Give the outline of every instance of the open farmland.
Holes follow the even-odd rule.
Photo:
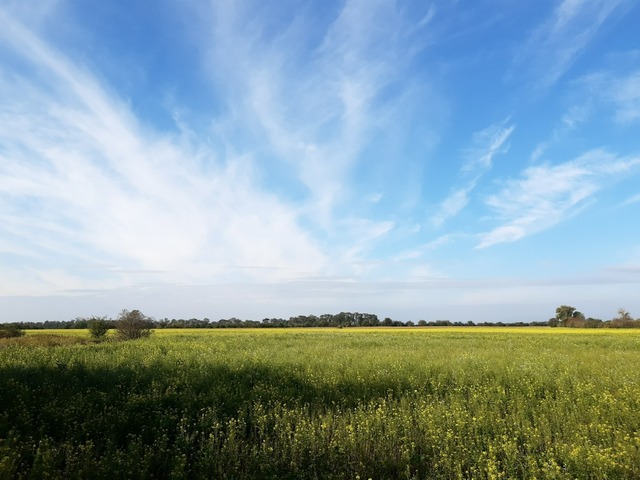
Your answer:
[[[53,345],[52,341],[24,343],[35,335],[0,344],[0,478],[316,478],[599,478],[640,478],[640,332],[632,331],[478,327],[474,328],[374,329],[165,330],[141,341]]]

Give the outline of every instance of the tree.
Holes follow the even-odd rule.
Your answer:
[[[120,339],[127,340],[143,338],[150,336],[153,324],[153,320],[143,314],[138,310],[129,311],[125,309],[119,314],[116,328],[117,330],[117,335]]]
[[[585,328],[601,328],[604,326],[604,322],[600,319],[590,317],[585,320]]]
[[[618,319],[623,321],[628,322],[633,320],[629,312],[627,311],[623,308],[619,308],[618,311]]]
[[[618,317],[612,319],[610,323],[611,327],[618,328],[632,328],[640,326],[640,322],[634,321],[630,313],[623,308],[618,308]]]
[[[107,317],[94,317],[96,316],[90,318],[87,322],[89,332],[92,338],[98,339],[104,337],[107,333],[110,327],[110,325],[106,318]]]
[[[24,331],[15,325],[8,324],[10,325],[5,325],[0,328],[0,338],[11,338],[24,336]]]
[[[584,323],[584,316],[581,312],[577,311],[575,307],[564,305],[556,308],[556,318],[560,326],[579,326],[576,324]]]

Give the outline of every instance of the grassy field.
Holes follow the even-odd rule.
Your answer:
[[[127,342],[82,343],[87,332],[59,331],[30,332],[25,338],[0,343],[0,478],[323,478],[358,478],[599,479],[640,478],[640,332],[628,331],[533,328],[447,328],[158,330],[150,339]],[[67,334],[65,342],[50,336],[52,332]]]

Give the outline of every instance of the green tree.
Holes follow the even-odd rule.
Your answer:
[[[153,321],[151,317],[148,317],[138,310],[129,311],[125,309],[119,314],[116,328],[118,338],[125,340],[137,339],[151,336],[151,329],[153,325]]]
[[[581,326],[578,324],[584,323],[584,316],[581,312],[577,311],[575,307],[570,306],[566,305],[563,305],[556,308],[556,319],[558,320],[559,326]]]
[[[15,325],[8,324],[10,325],[5,325],[0,328],[0,338],[11,338],[24,336],[24,331]]]
[[[585,327],[588,328],[601,328],[604,326],[604,322],[600,319],[590,317],[585,320]]]
[[[87,323],[89,332],[92,338],[98,339],[104,337],[107,333],[110,327],[110,325],[106,318],[107,317],[97,317],[95,316],[88,319]]]
[[[640,322],[633,319],[630,313],[623,308],[619,308],[617,317],[611,320],[610,326],[616,328],[635,328],[640,327]]]

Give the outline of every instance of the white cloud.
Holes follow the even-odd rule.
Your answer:
[[[493,166],[493,158],[499,154],[505,154],[508,150],[507,142],[515,128],[515,125],[508,125],[509,118],[503,121],[490,126],[473,134],[473,147],[465,151],[466,161],[461,170],[462,175],[472,178],[466,181],[464,186],[456,188],[440,204],[438,210],[431,218],[431,223],[436,227],[440,227],[448,220],[459,214],[469,203],[469,195],[475,187],[480,177]]]
[[[556,165],[543,165],[527,168],[520,179],[507,181],[501,191],[487,199],[486,204],[495,211],[503,223],[492,230],[480,235],[480,242],[476,248],[484,248],[500,243],[511,242],[548,228],[576,213],[589,202],[594,194],[619,177],[621,173],[632,173],[640,164],[640,157],[621,158],[602,150],[595,150],[585,154],[574,160]]]
[[[591,115],[593,109],[591,97],[587,94],[586,98],[581,95],[580,104],[572,106],[562,115],[560,125],[554,128],[551,137],[537,144],[530,156],[531,163],[536,162],[542,158],[548,150],[562,141],[566,137],[568,133],[577,129],[587,121]]]
[[[616,109],[615,116],[616,120],[622,123],[629,123],[640,119],[640,69],[625,77],[619,77],[612,81],[609,97],[614,104]]]
[[[566,128],[570,129],[574,129],[578,125],[584,123],[588,118],[590,114],[591,110],[590,102],[585,103],[587,104],[578,105],[571,107],[562,117],[562,121]]]
[[[515,125],[507,125],[510,119],[508,117],[506,120],[492,125],[478,132],[474,133],[473,138],[473,147],[466,152],[467,161],[462,170],[463,173],[472,174],[480,174],[492,167],[494,157],[498,154],[505,154],[508,150],[508,146],[507,141],[515,129]]]
[[[429,8],[427,12],[418,23],[418,28],[422,28],[427,26],[431,23],[434,18],[436,14],[436,8],[434,3],[433,3],[429,5]]]
[[[21,68],[0,70],[0,219],[5,229],[0,235],[0,248],[7,252],[22,249],[31,267],[32,288],[21,292],[76,289],[89,277],[79,265],[92,265],[88,288],[145,282],[197,283],[217,278],[271,280],[329,273],[350,275],[361,272],[369,254],[396,227],[393,221],[365,219],[384,194],[359,191],[351,175],[366,161],[361,152],[371,139],[406,119],[402,108],[423,90],[424,82],[412,82],[404,77],[405,67],[417,50],[418,18],[411,18],[391,0],[349,0],[328,15],[332,21],[317,22],[304,8],[275,13],[258,2],[207,2],[195,0],[188,5],[201,21],[189,23],[213,88],[226,105],[217,105],[211,130],[189,122],[191,113],[182,106],[170,106],[176,129],[170,134],[159,132],[138,118],[133,108],[84,63],[56,49],[45,34],[16,19],[26,17],[16,1],[13,10],[0,9],[2,51]],[[12,280],[26,273],[18,270],[3,277],[5,294]],[[55,24],[56,2],[51,0],[47,16],[48,25]],[[46,271],[68,274],[38,275]]]
[[[0,38],[31,75],[16,73],[0,75],[0,220],[3,225],[0,244],[5,251],[28,250],[24,254],[35,267],[31,275],[35,291],[44,286],[53,290],[76,288],[83,278],[76,265],[105,260],[116,268],[101,268],[101,273],[125,281],[132,276],[117,272],[127,268],[167,272],[160,280],[174,282],[200,281],[230,274],[225,267],[243,267],[241,278],[291,278],[319,271],[325,265],[325,256],[316,244],[298,225],[298,207],[282,202],[258,188],[251,158],[227,156],[224,167],[206,144],[193,144],[177,136],[163,136],[145,129],[118,97],[107,92],[91,73],[61,55],[11,17],[0,11]],[[12,277],[3,275],[0,293],[11,292]],[[203,163],[208,163],[208,174],[203,175]]]
[[[376,244],[390,233],[394,227],[394,223],[389,221],[375,221],[358,218],[341,220],[336,227],[344,241],[346,239],[346,246],[337,248],[333,253],[333,258],[334,264],[331,271],[335,275],[345,274],[344,266],[351,267],[345,272],[350,275],[363,275],[368,273],[380,262],[376,261],[367,260],[367,255]]]
[[[380,202],[384,196],[384,192],[380,192],[369,196],[369,201],[372,203],[376,204]]]
[[[575,61],[584,52],[595,37],[604,23],[613,16],[623,13],[633,6],[634,2],[629,0],[562,0],[555,8],[550,17],[533,31],[528,40],[517,56],[515,62],[516,67],[522,71],[519,75],[534,79],[535,86],[541,89],[546,89],[556,83],[571,67]]]
[[[417,247],[402,252],[392,258],[392,262],[398,262],[411,261],[423,257],[425,253],[440,247],[450,242],[459,235],[451,234],[445,234]]]
[[[469,193],[471,189],[470,187],[466,187],[457,190],[453,192],[440,204],[438,212],[431,218],[431,222],[436,227],[441,227],[445,221],[455,216],[466,207],[469,201]]]
[[[367,259],[395,228],[394,213],[381,217],[373,211],[389,184],[381,177],[373,191],[356,177],[359,169],[379,170],[401,177],[408,174],[397,168],[392,160],[363,154],[365,147],[402,127],[428,83],[423,77],[419,83],[405,73],[419,44],[417,18],[412,18],[392,0],[349,0],[328,8],[321,21],[314,17],[311,6],[276,14],[258,2],[194,2],[203,22],[213,26],[198,33],[197,43],[203,46],[204,65],[213,88],[223,92],[228,111],[218,121],[224,133],[242,130],[243,140],[235,142],[237,148],[260,152],[260,174],[266,183],[278,183],[278,189],[289,190],[298,201],[298,215],[331,262],[325,269],[335,275],[367,275],[378,264]],[[423,111],[420,122],[427,122]]]
[[[513,224],[498,227],[487,233],[481,235],[481,241],[477,248],[483,248],[501,243],[512,242],[521,239],[526,235],[525,227]],[[528,219],[524,218],[522,223],[526,223]]]
[[[617,63],[615,69],[592,72],[571,82],[569,97],[573,103],[562,116],[560,125],[555,127],[550,137],[537,145],[530,157],[532,162],[539,160],[549,149],[563,141],[569,132],[580,131],[580,129],[589,127],[588,122],[594,119],[610,119],[624,126],[640,119],[640,70],[628,70],[630,64],[634,68],[637,63],[637,54],[629,54],[616,57]]]
[[[573,82],[573,88],[579,92],[582,98],[588,98],[585,105],[575,107],[565,115],[569,120],[562,119],[566,124],[572,127],[576,124],[586,119],[593,107],[594,102],[617,122],[624,125],[640,120],[640,70],[633,68],[629,70],[617,64],[616,69],[593,72],[583,76]],[[630,65],[635,68],[637,62],[634,55],[629,55],[630,59],[623,57],[619,59],[621,65]]]
[[[638,203],[640,202],[640,193],[635,195],[634,195],[625,200],[622,204],[622,206],[625,206],[633,204]]]
[[[254,10],[261,7],[255,2],[213,2],[207,18],[215,24],[200,40],[209,46],[207,54],[212,80],[229,92],[227,102],[255,138],[261,140],[263,148],[273,153],[274,158],[285,163],[310,194],[307,204],[308,218],[326,230],[331,230],[336,207],[353,199],[354,192],[346,186],[355,166],[362,162],[361,151],[374,134],[384,132],[401,102],[405,87],[389,97],[388,86],[406,82],[403,72],[410,55],[402,40],[406,33],[407,22],[393,1],[383,0],[368,1],[348,0],[338,11],[332,12],[333,22],[314,22],[295,13],[276,28],[269,23],[269,14],[258,19]]]

